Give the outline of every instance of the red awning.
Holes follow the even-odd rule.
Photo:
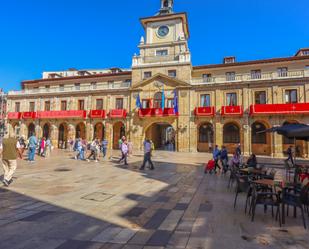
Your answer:
[[[56,119],[73,118],[86,118],[86,111],[82,110],[72,110],[68,111],[42,111],[37,113],[37,118],[40,119],[53,119],[58,118]]]
[[[195,114],[195,116],[214,116],[215,114],[215,108],[213,107],[197,107],[194,112]]]
[[[93,119],[98,118],[103,118],[103,120],[106,116],[106,111],[104,110],[91,110],[89,114],[90,119],[91,118],[95,118]]]
[[[11,120],[16,120],[21,118],[21,112],[9,112],[8,115],[8,119]]]
[[[164,110],[161,108],[146,108],[144,109],[140,109],[139,112],[139,117],[154,117],[171,116],[178,116],[178,113],[175,113],[174,108],[165,108]]]
[[[37,117],[37,113],[35,112],[23,112],[21,116],[22,119],[35,119]]]
[[[280,115],[285,114],[289,115],[304,114],[309,114],[309,103],[295,103],[293,104],[261,104],[251,105],[250,108],[250,115],[254,116],[255,115]]]
[[[243,114],[243,107],[241,106],[222,106],[221,111],[221,115],[224,116],[242,116]]]
[[[126,118],[127,115],[127,111],[124,109],[112,109],[114,110],[110,110],[109,114],[110,118]]]

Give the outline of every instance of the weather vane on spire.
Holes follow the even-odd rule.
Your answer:
[[[158,15],[164,15],[171,14],[173,13],[173,9],[174,1],[172,0],[161,0],[161,7],[159,12]]]

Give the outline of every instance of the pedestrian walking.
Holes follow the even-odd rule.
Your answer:
[[[121,150],[122,156],[120,160],[119,161],[120,164],[123,160],[124,161],[124,165],[128,165],[127,161],[128,153],[128,145],[126,139],[125,141],[125,137],[123,137],[121,145]]]
[[[220,159],[223,170],[223,172],[225,175],[228,169],[228,154],[227,150],[225,146],[222,146],[220,155]]]
[[[17,166],[17,162],[18,152],[20,148],[20,144],[19,144],[18,140],[12,137],[7,137],[9,138],[4,138],[1,146],[3,151],[2,154],[2,164],[4,172],[3,183],[7,188],[12,182],[12,178],[16,170]]]
[[[50,138],[47,138],[46,140],[46,144],[44,153],[46,158],[50,156],[51,152],[52,143],[51,142]]]
[[[102,151],[103,155],[103,158],[105,158],[107,153],[108,141],[104,138],[101,144]]]
[[[144,142],[144,160],[142,166],[141,165],[140,170],[144,170],[147,163],[149,163],[150,167],[150,170],[154,170],[154,166],[152,161],[151,159],[152,145],[150,140],[148,139],[147,138]]]
[[[98,139],[94,139],[91,144],[90,147],[91,154],[88,156],[87,161],[90,162],[91,156],[95,162],[98,162],[97,156],[98,157],[99,144]]]
[[[215,147],[213,151],[213,159],[215,162],[215,173],[217,173],[217,169],[218,167],[220,172],[221,168],[219,164],[218,164],[220,156],[220,152],[221,153],[218,147],[218,145],[215,145]]]
[[[34,162],[35,160],[35,156],[36,148],[38,144],[37,138],[35,137],[33,133],[32,133],[29,139],[28,148],[29,152],[28,150],[28,158],[29,162]]]
[[[19,140],[18,139],[20,145],[19,154],[20,159],[23,159],[23,155],[26,148],[27,147],[26,144],[25,140],[23,136],[21,136]]]
[[[46,140],[44,136],[41,140],[40,145],[40,149],[39,147],[40,153],[40,155],[43,157],[45,157],[45,152],[46,144]]]
[[[289,162],[290,161],[293,166],[294,164],[293,151],[293,147],[292,146],[288,146],[290,147],[288,148],[286,154],[287,152],[288,158],[287,157],[286,162]]]

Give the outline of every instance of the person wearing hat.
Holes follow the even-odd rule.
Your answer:
[[[17,139],[16,139],[12,137],[7,137],[3,139],[1,147],[2,151],[2,164],[4,172],[4,176],[2,181],[5,186],[7,187],[12,183],[12,179],[17,167],[17,161],[18,153],[20,149],[20,145]]]

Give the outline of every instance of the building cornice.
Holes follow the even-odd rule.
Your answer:
[[[241,62],[232,63],[224,64],[213,64],[197,66],[193,66],[193,71],[195,71],[207,69],[226,68],[229,67],[236,67],[243,66],[261,64],[276,63],[285,62],[296,61],[309,60],[309,56],[301,56],[297,57],[291,57],[275,58],[269,59],[257,60]]]

